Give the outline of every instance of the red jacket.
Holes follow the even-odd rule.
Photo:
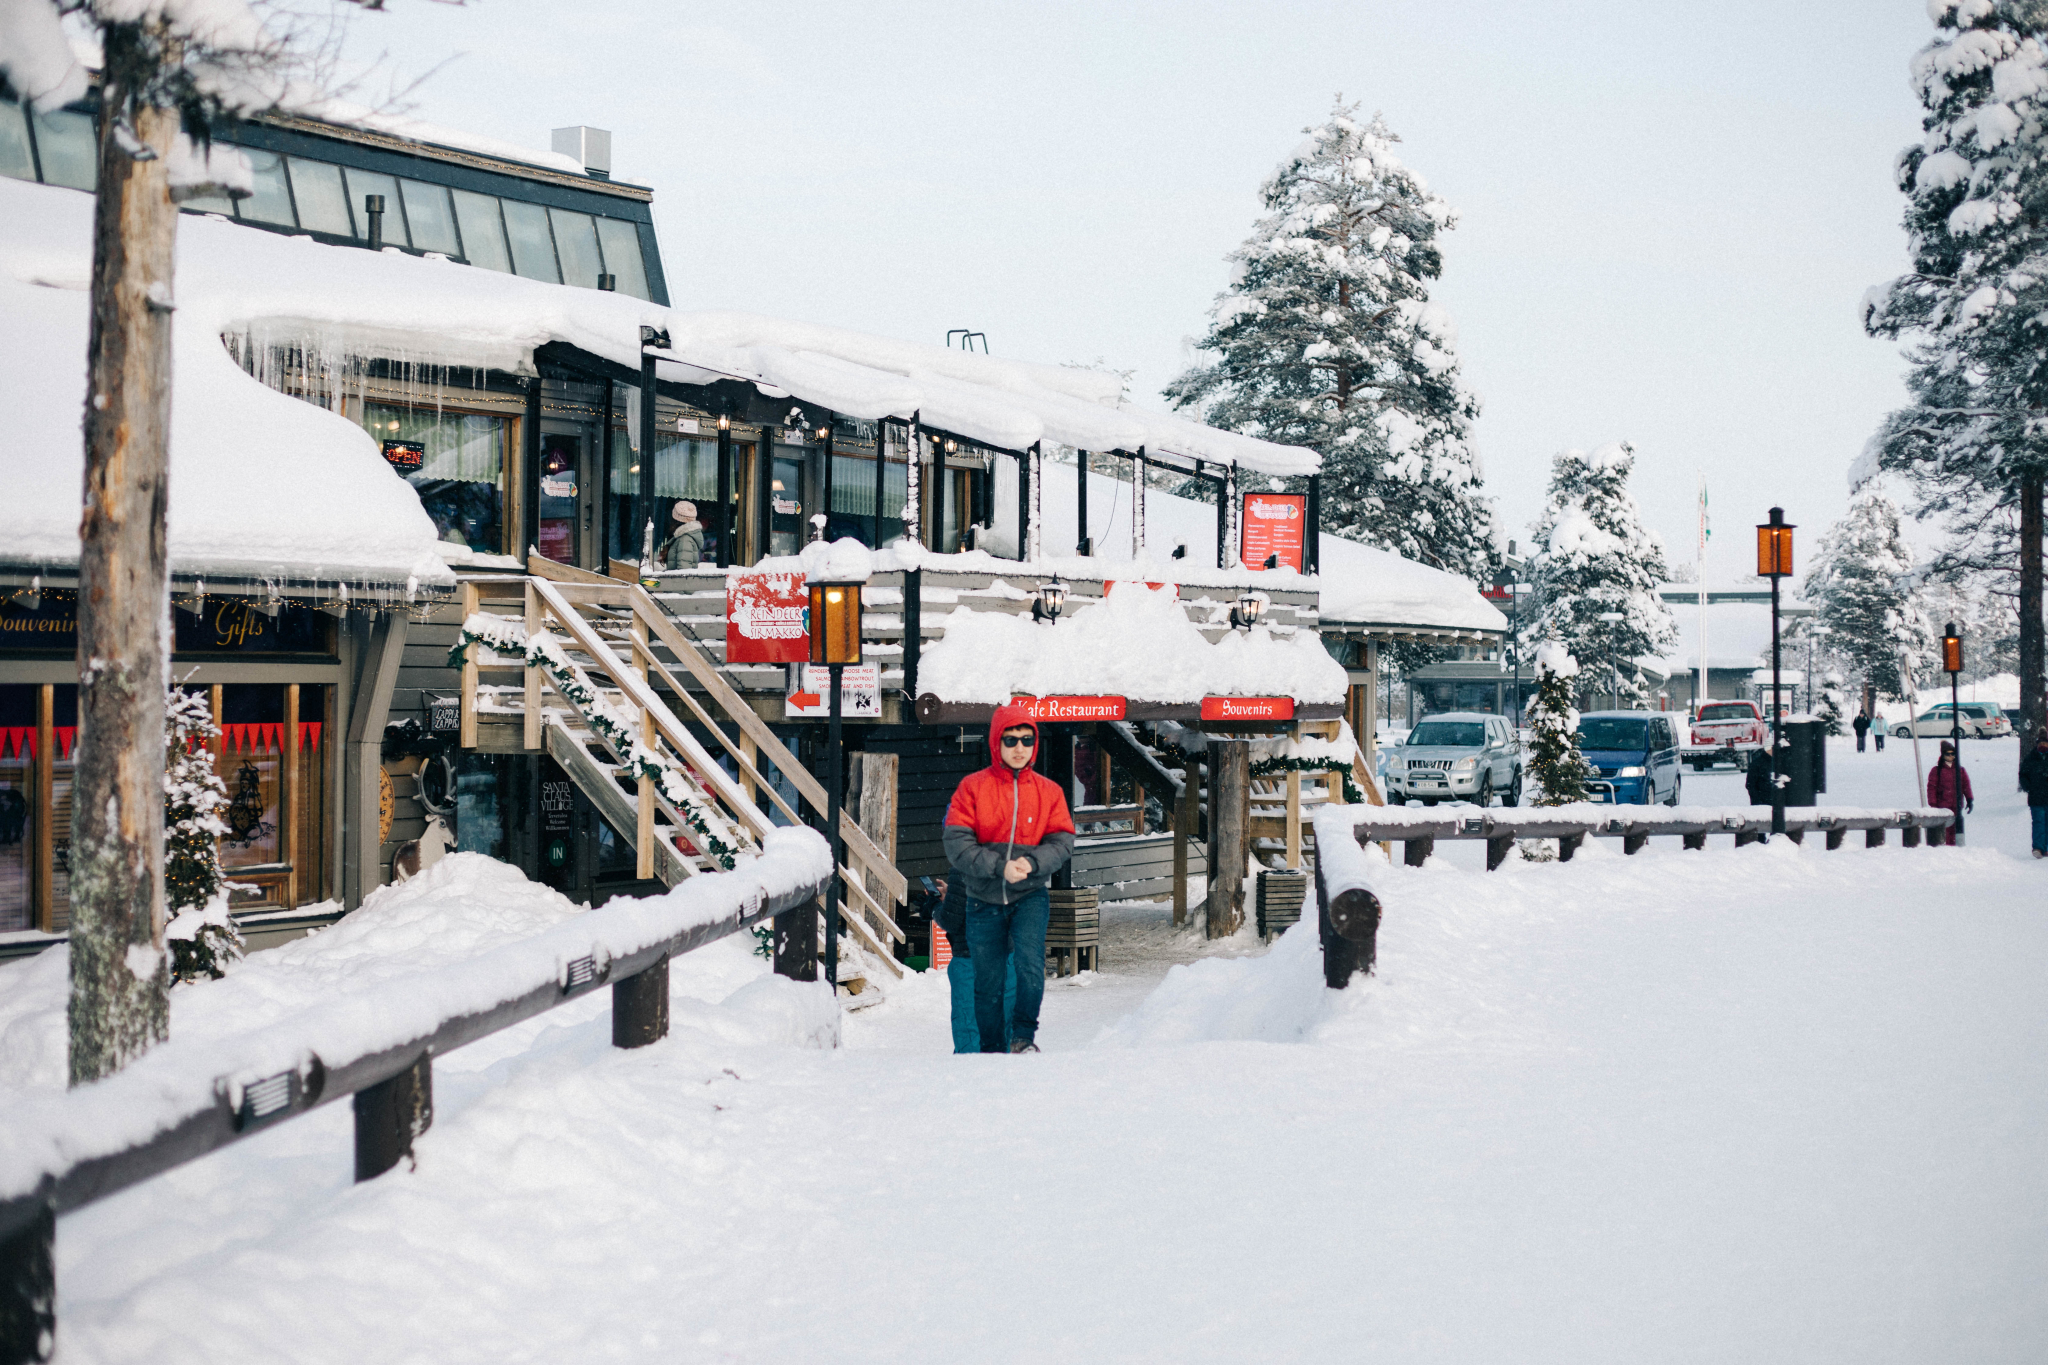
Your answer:
[[[1022,706],[1007,703],[996,711],[989,728],[990,766],[967,775],[955,790],[945,818],[945,848],[955,874],[965,876],[968,897],[1002,904],[1044,887],[1071,856],[1075,829],[1065,796],[1057,784],[1034,770],[1039,750],[1034,746],[1030,764],[1018,771],[1001,761],[1002,731],[1027,726],[1039,733]],[[1029,857],[1037,871],[1017,884],[1004,881],[1001,867],[1016,856]]]
[[[1954,809],[1956,805],[1955,795],[1956,791],[1954,775],[1959,775],[1962,795],[1966,803],[1973,804],[1974,798],[1968,774],[1959,764],[1953,769],[1946,768],[1938,762],[1928,774],[1927,785],[1928,805],[1943,809]]]

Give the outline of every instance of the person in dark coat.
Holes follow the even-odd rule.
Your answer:
[[[1868,733],[1871,728],[1871,719],[1867,714],[1859,712],[1851,723],[1855,735],[1857,752],[1864,752],[1866,748],[1866,741]]]
[[[1753,805],[1770,805],[1772,801],[1771,793],[1772,767],[1767,749],[1760,748],[1751,754],[1747,769],[1745,782],[1749,803]]]
[[[1961,767],[1953,741],[1944,740],[1941,744],[1939,760],[1927,778],[1927,800],[1929,805],[1941,809],[1956,810],[1959,791],[1964,812],[1974,812],[1974,799],[1967,770]],[[1955,841],[1955,832],[1952,826],[1946,830],[1937,832],[1938,841],[1951,846]]]
[[[2048,728],[2037,733],[2033,747],[2022,762],[2019,773],[2020,786],[2026,792],[2032,825],[2032,851],[2035,858],[2048,858]]]

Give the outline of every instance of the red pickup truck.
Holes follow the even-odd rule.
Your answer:
[[[1691,740],[1681,751],[1681,758],[1696,770],[1705,770],[1725,761],[1741,769],[1747,762],[1749,753],[1763,749],[1767,743],[1768,726],[1757,704],[1749,701],[1708,699],[1701,704],[1691,721]]]

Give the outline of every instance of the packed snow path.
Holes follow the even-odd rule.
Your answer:
[[[843,1023],[841,1049],[805,1046],[831,1025],[817,992],[773,979],[733,941],[677,963],[674,1035],[636,1053],[611,1050],[602,1000],[584,1001],[437,1063],[437,1119],[412,1170],[349,1185],[349,1115],[337,1105],[60,1222],[60,1361],[894,1360],[2024,1361],[2048,1352],[2048,1162],[2048,867],[2026,857],[2011,742],[1965,747],[1981,798],[1970,849],[1650,848],[1632,858],[1594,841],[1569,865],[1514,861],[1490,875],[1447,855],[1394,873],[1377,978],[1341,996],[1323,992],[1307,931],[1266,953],[1174,935],[1155,906],[1113,913],[1106,972],[1049,988],[1043,1056],[949,1056],[942,980],[924,976]],[[364,969],[371,925],[273,968],[253,958],[246,1009],[271,1008],[298,976],[327,988]],[[37,1014],[14,1008],[46,989],[36,963],[0,972],[0,1081],[34,1081]],[[1874,804],[1901,754],[1831,754],[1831,799]],[[181,1017],[222,1025],[233,979],[182,994]],[[449,889],[451,934],[501,932]],[[560,913],[525,901],[503,916]]]

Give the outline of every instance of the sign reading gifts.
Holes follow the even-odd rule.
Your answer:
[[[727,662],[804,663],[810,659],[807,583],[802,574],[787,572],[729,572],[726,590]]]
[[[1302,571],[1306,533],[1306,496],[1301,494],[1247,493],[1243,496],[1241,523],[1241,562],[1246,568],[1264,568],[1269,558],[1277,557],[1276,567]]]
[[[1126,718],[1126,699],[1120,696],[1012,696],[1011,704],[1024,709],[1026,719],[1036,722],[1095,721],[1120,721]]]
[[[1290,697],[1259,697],[1207,696],[1202,699],[1200,717],[1206,721],[1245,721],[1292,720],[1294,713],[1294,700]]]

